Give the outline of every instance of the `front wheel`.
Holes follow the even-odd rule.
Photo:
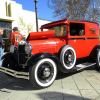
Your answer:
[[[34,87],[35,86],[37,88],[45,88],[51,85],[54,81],[56,77],[57,73],[57,67],[55,63],[52,59],[46,58],[39,60],[36,64],[30,67],[29,72],[30,80]]]
[[[98,70],[100,70],[100,48],[97,53],[96,64],[95,68]]]

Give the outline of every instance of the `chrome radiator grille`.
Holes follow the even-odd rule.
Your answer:
[[[18,62],[21,64],[25,64],[26,60],[27,62],[27,56],[29,55],[25,53],[25,45],[19,45],[18,48]]]

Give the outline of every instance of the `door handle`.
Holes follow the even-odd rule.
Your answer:
[[[84,39],[86,40],[88,38],[85,37]]]

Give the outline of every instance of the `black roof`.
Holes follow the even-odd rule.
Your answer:
[[[70,19],[67,21],[78,21],[89,22],[94,23],[100,25],[96,22],[95,22],[87,20],[75,19]]]

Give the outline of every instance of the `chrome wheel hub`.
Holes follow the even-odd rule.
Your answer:
[[[43,72],[43,74],[45,77],[49,77],[50,75],[50,69],[49,68],[45,68]]]
[[[73,51],[69,50],[67,50],[64,55],[64,61],[66,65],[66,66],[70,67],[73,63],[75,58],[74,59],[74,55]]]
[[[69,55],[68,57],[68,61],[70,61],[71,63],[72,59],[72,55]]]

